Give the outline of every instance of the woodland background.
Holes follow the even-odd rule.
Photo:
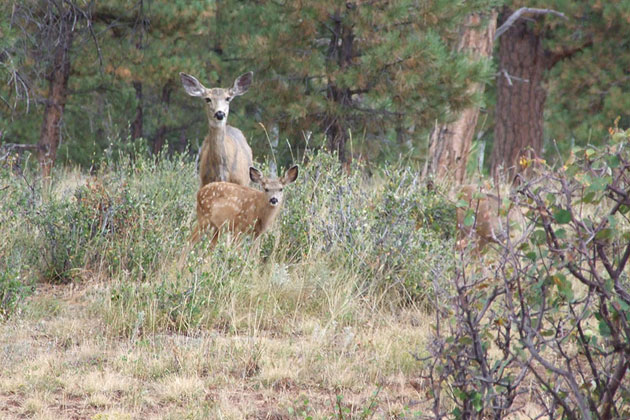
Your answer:
[[[163,150],[196,152],[207,128],[202,105],[185,95],[177,74],[182,71],[195,75],[208,86],[230,87],[236,75],[252,70],[256,80],[247,95],[234,102],[229,122],[244,131],[260,161],[274,150],[282,164],[301,154],[307,146],[337,151],[342,162],[358,156],[375,163],[395,160],[403,155],[427,165],[426,171],[452,172],[461,183],[463,167],[494,173],[498,167],[512,168],[527,149],[545,159],[567,154],[573,145],[601,144],[601,134],[618,116],[620,128],[629,124],[629,35],[630,3],[626,1],[420,1],[207,1],[2,1],[0,53],[0,142],[6,144],[31,144],[40,156],[50,150],[55,161],[92,167],[104,153],[141,141],[153,154]],[[495,40],[495,31],[520,7],[529,7],[528,11]]]
[[[603,419],[630,418],[630,49],[630,0],[609,1],[283,0],[232,1],[0,0],[0,418],[178,419],[445,419]],[[229,123],[243,130],[264,173],[299,163],[299,178],[285,189],[283,208],[273,227],[257,241],[223,235],[215,249],[206,241],[190,245],[198,186],[197,153],[208,128],[202,100],[188,96],[180,85],[179,72],[191,73],[207,86],[230,87],[237,75],[253,70],[254,82],[247,93],[232,102]]]

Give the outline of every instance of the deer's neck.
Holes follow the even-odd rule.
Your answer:
[[[226,124],[222,124],[218,126],[216,125],[209,124],[209,131],[206,140],[213,149],[219,151],[224,151],[224,145],[226,133]]]
[[[202,173],[202,181],[204,176],[209,176],[209,181],[228,181],[228,173],[227,154],[225,144],[226,131],[225,124],[218,126],[209,124],[209,131],[202,148],[202,163],[200,166]],[[207,175],[202,172],[207,172]]]

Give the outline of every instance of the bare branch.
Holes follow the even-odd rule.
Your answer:
[[[563,13],[550,9],[546,9],[532,8],[522,7],[514,12],[497,30],[495,34],[495,40],[510,28],[519,18],[524,17],[544,15],[548,14],[552,14],[567,20],[567,17]]]

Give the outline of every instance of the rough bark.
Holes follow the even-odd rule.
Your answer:
[[[457,183],[463,183],[466,173],[466,168],[471,149],[472,141],[479,114],[479,107],[475,106],[462,110],[452,123],[436,125],[431,134],[430,140],[428,171],[441,178],[452,174]],[[468,16],[460,32],[457,50],[461,52],[469,52],[470,56],[475,59],[487,58],[492,54],[498,14],[494,12],[485,19],[481,14],[472,14]],[[484,90],[483,84],[473,82],[467,91],[471,95]]]
[[[509,8],[504,8],[498,19],[501,26],[497,32],[500,36],[499,49],[499,68],[497,86],[497,96],[494,144],[490,163],[493,176],[504,174],[511,180],[518,173],[522,173],[527,166],[523,167],[519,163],[522,156],[528,159],[540,158],[543,146],[543,115],[546,98],[546,88],[544,84],[546,72],[559,62],[572,57],[594,43],[591,37],[586,37],[582,44],[574,46],[564,46],[556,50],[547,50],[543,48],[543,33],[539,33],[530,22],[548,15],[562,18],[566,18],[562,13],[549,9],[522,8],[513,13]]]
[[[540,156],[543,144],[543,116],[546,92],[543,82],[548,63],[541,37],[526,19],[518,19],[499,39],[499,71],[497,85],[497,96],[494,144],[490,162],[492,174],[496,176],[503,170],[510,180],[515,174],[520,172],[519,159],[524,156],[531,158]],[[511,10],[505,9],[500,16],[498,22],[502,23],[512,15]]]
[[[50,176],[56,157],[57,152],[61,139],[60,127],[62,122],[64,110],[68,94],[68,82],[71,64],[70,51],[74,35],[71,20],[67,17],[62,17],[59,42],[56,47],[48,76],[49,86],[44,115],[38,146],[38,158],[43,177],[46,178]]]

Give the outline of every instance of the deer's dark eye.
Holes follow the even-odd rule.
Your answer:
[[[207,103],[211,103],[211,99],[209,98],[204,98]]]
[[[228,101],[231,101],[232,98],[231,97],[227,97],[226,100],[226,101],[230,102]]]
[[[282,192],[283,190],[283,188],[280,188],[279,191]]]
[[[264,190],[265,192],[269,192],[269,189],[268,188],[264,188]]]

